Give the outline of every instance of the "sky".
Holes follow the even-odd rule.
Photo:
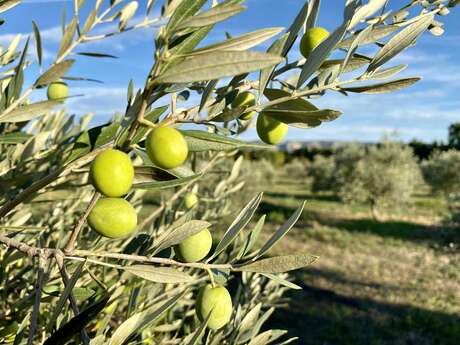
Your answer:
[[[445,24],[445,34],[437,38],[427,32],[419,39],[418,43],[387,63],[387,68],[401,63],[410,65],[400,77],[422,76],[422,80],[409,88],[385,95],[351,94],[347,96],[330,92],[320,99],[312,101],[319,107],[339,110],[344,113],[339,119],[308,130],[293,128],[289,129],[289,139],[311,141],[379,141],[384,135],[393,134],[405,141],[415,139],[426,142],[446,140],[448,124],[460,120],[460,5],[447,16],[435,18]],[[69,83],[72,95],[81,95],[66,101],[66,109],[73,114],[82,115],[90,112],[94,113],[94,124],[104,123],[116,112],[122,112],[126,105],[126,89],[131,78],[137,87],[141,87],[153,61],[153,42],[157,27],[135,30],[104,40],[79,46],[76,51],[116,54],[116,59],[105,59],[77,56],[77,61],[68,75],[96,79],[104,83],[73,81]],[[41,32],[44,50],[44,67],[49,66],[57,52],[62,35],[60,24],[64,7],[69,22],[73,9],[73,0],[23,0],[22,4],[1,15],[7,22],[0,27],[0,45],[5,46],[20,32],[24,40],[32,31],[32,19],[36,22]],[[267,27],[289,27],[304,2],[300,0],[246,0],[247,11],[216,26],[204,44],[225,39],[225,31],[234,36]],[[322,0],[318,24],[332,32],[341,22],[345,0]],[[26,74],[26,83],[32,83],[38,75],[39,68],[34,63]],[[136,23],[143,20],[146,0],[141,0],[138,12],[130,23]],[[96,0],[88,0],[80,14],[84,19]],[[95,29],[94,35],[113,30],[113,25],[107,24]],[[243,137],[249,140],[256,139],[255,129],[251,128]],[[33,101],[45,98],[44,91],[37,91],[32,96]],[[268,41],[253,50],[265,51],[272,41]],[[407,1],[389,0],[391,9]],[[199,102],[199,95],[190,99],[184,106]],[[290,61],[299,57],[297,43]],[[154,8],[150,17],[158,16],[160,9]],[[29,52],[34,59],[35,48],[31,47]],[[376,52],[367,46],[363,52]]]

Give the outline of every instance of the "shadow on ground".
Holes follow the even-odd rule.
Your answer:
[[[301,286],[304,290],[291,290],[287,295],[291,300],[288,309],[279,309],[275,312],[266,326],[271,329],[276,328],[289,330],[289,335],[299,337],[298,345],[387,345],[391,344],[402,345],[458,345],[460,337],[460,316],[426,310],[408,305],[396,305],[379,302],[365,298],[352,298],[338,294],[330,290],[320,288],[304,283],[300,279],[294,283]]]
[[[342,218],[332,210],[320,211],[309,209],[307,208],[300,219],[307,222],[314,222],[321,225],[333,227],[350,232],[367,233],[399,240],[419,242],[434,246],[447,246],[451,243],[456,243],[460,242],[460,231],[456,228],[451,228],[434,225],[433,226],[420,224],[408,221],[392,220],[377,221],[370,217],[360,218]],[[263,201],[260,206],[258,212],[262,214],[267,214],[270,219],[279,222],[286,220],[295,211],[294,207],[279,204],[268,201]]]

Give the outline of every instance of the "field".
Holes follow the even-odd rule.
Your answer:
[[[311,268],[295,272],[294,281],[304,290],[291,290],[289,308],[277,310],[268,327],[288,329],[291,335],[300,337],[300,344],[458,344],[460,340],[460,257],[459,247],[460,230],[443,225],[442,218],[446,211],[442,200],[428,195],[415,195],[412,206],[404,210],[384,212],[384,220],[376,222],[366,207],[344,205],[331,195],[309,195],[303,185],[292,182],[283,184],[266,190],[260,213],[266,213],[273,230],[298,207],[302,200],[309,201],[298,224],[275,249],[281,252],[305,252],[320,255],[319,259]]]

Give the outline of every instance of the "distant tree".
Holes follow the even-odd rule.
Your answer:
[[[460,152],[456,150],[450,150],[445,152],[436,151],[429,160],[422,165],[422,169],[425,180],[432,188],[433,192],[441,194],[448,198],[454,194],[460,194],[460,180],[459,176],[460,166]]]
[[[336,169],[336,162],[334,156],[326,157],[328,156],[316,155],[311,164],[309,169],[309,173],[312,178],[312,191],[314,192],[327,191],[331,191],[335,189],[337,176],[335,175]]]
[[[338,188],[339,195],[345,202],[369,204],[374,219],[380,219],[379,210],[384,207],[403,205],[408,202],[415,188],[421,181],[421,175],[419,166],[410,147],[392,141],[384,141],[381,145],[371,146],[364,155],[363,148],[358,146],[344,149],[337,160]]]
[[[448,131],[448,142],[449,146],[454,147],[452,148],[460,149],[460,122],[458,122],[450,125]]]

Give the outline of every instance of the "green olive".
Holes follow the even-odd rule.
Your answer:
[[[198,202],[198,198],[196,194],[191,192],[185,195],[184,200],[186,208],[190,209],[196,206]]]
[[[175,247],[175,251],[178,256],[182,261],[187,262],[196,262],[201,260],[207,256],[212,246],[212,237],[209,229],[203,229],[203,230],[194,235],[187,238],[180,243]]]
[[[307,31],[302,38],[300,44],[300,50],[302,55],[307,58],[313,50],[329,36],[329,32],[325,29],[321,27],[315,27]]]
[[[212,287],[211,285],[206,285],[205,287],[201,288],[196,301],[196,309],[197,315],[201,321],[205,320],[208,316],[210,314],[207,327],[214,330],[221,328],[229,322],[232,314],[232,300],[228,291],[225,287],[221,286]]]
[[[101,235],[111,238],[123,238],[133,233],[137,225],[137,215],[135,210],[128,201],[120,198],[102,198],[98,200],[88,216],[88,223],[90,227]]]
[[[67,98],[69,92],[68,87],[66,83],[61,81],[55,81],[57,82],[53,82],[48,86],[47,93],[48,100],[59,101],[64,102],[65,98]]]
[[[286,135],[288,131],[288,127],[286,124],[279,121],[269,116],[265,115],[259,115],[257,121],[256,127],[259,138],[266,143],[273,145],[277,144],[283,140]]]
[[[233,109],[240,108],[248,108],[254,106],[256,103],[255,95],[248,91],[246,91],[238,94],[234,99],[231,105]],[[256,112],[254,111],[250,111],[252,112],[243,113],[240,117],[240,119],[245,120],[249,120],[254,116]]]
[[[146,139],[146,149],[149,157],[154,164],[163,169],[173,169],[183,164],[187,158],[188,152],[188,145],[182,134],[177,130],[171,127],[158,127],[153,129]]]
[[[90,173],[91,182],[98,191],[106,196],[113,197],[119,197],[127,193],[130,189],[132,185],[134,177],[134,169],[131,161],[128,155],[121,151],[113,149],[108,149],[98,154],[91,166]]]

